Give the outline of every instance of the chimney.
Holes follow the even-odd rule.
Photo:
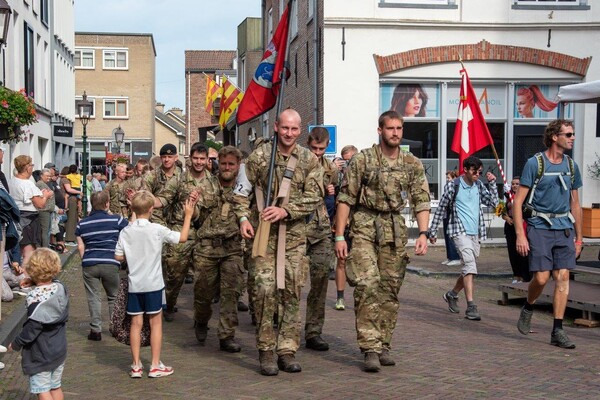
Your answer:
[[[164,113],[164,109],[165,105],[164,103],[157,102],[155,106],[155,109],[160,112],[163,113]]]
[[[176,115],[181,118],[183,117],[182,110],[181,108],[173,107],[175,108],[171,108],[168,112],[170,112]]]

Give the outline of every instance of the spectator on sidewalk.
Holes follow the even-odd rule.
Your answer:
[[[444,242],[446,250],[447,259],[441,263],[450,266],[461,265],[460,256],[457,250],[455,245],[448,233],[448,228],[449,208],[443,220]],[[457,178],[457,173],[453,170],[446,172],[446,182],[450,182]]]
[[[531,280],[529,270],[529,265],[528,258],[519,254],[516,248],[516,232],[513,218],[514,196],[520,185],[520,177],[518,176],[512,178],[510,191],[505,193],[506,202],[506,206],[501,216],[505,222],[504,227],[504,232],[506,240],[509,259],[513,273],[513,279],[512,283],[528,282]]]
[[[527,335],[530,331],[534,303],[541,294],[550,277],[554,278],[553,307],[554,320],[550,344],[567,349],[575,349],[575,343],[569,339],[562,325],[569,292],[569,270],[576,267],[576,259],[581,253],[583,244],[582,235],[582,213],[577,190],[583,185],[578,166],[565,152],[573,149],[575,134],[572,122],[560,119],[548,123],[544,133],[543,142],[547,150],[529,159],[526,163],[521,176],[521,183],[515,197],[513,209],[517,251],[523,256],[529,256],[529,267],[533,277],[528,288],[527,299],[521,311],[517,326],[520,333]],[[525,216],[522,208],[525,203],[528,210]],[[524,218],[527,222],[527,232],[523,227]],[[532,198],[526,199],[531,188]],[[540,169],[541,162],[541,177],[537,176]]]
[[[41,232],[39,216],[39,209],[43,209],[48,201],[54,196],[54,193],[48,189],[40,190],[30,179],[34,168],[32,158],[26,155],[19,155],[14,160],[14,165],[17,172],[15,176],[9,181],[10,192],[21,213],[20,223],[22,228],[22,238],[20,244],[20,248],[22,256],[22,264],[27,265],[28,260],[35,248],[41,244]]]
[[[102,336],[101,315],[102,300],[101,295],[101,286],[105,291],[108,303],[109,321],[111,317],[119,286],[119,277],[120,263],[115,260],[115,247],[121,231],[128,225],[128,221],[121,216],[108,214],[109,204],[109,195],[107,191],[94,192],[91,197],[92,211],[89,216],[81,220],[78,224],[75,232],[77,239],[79,253],[82,259],[82,269],[84,285],[88,302],[90,317],[90,332],[87,340],[100,341]]]
[[[41,233],[41,247],[49,247],[50,241],[50,230],[52,218],[52,214],[55,209],[55,196],[48,199],[44,207],[39,209],[39,217]],[[41,170],[40,179],[36,183],[36,185],[41,191],[46,190],[53,192],[55,191],[49,186],[53,172],[49,169],[45,168]]]
[[[65,223],[65,235],[64,240],[68,242],[69,245],[75,245],[75,230],[78,220],[78,199],[81,195],[81,191],[77,190],[72,187],[71,182],[67,177],[69,173],[69,167],[64,167],[61,171],[60,180],[59,184],[65,196],[65,202],[67,213],[67,219]]]
[[[22,366],[24,374],[29,376],[30,391],[41,399],[63,399],[62,385],[61,380],[67,353],[66,324],[68,317],[69,295],[66,287],[56,279],[61,270],[61,262],[58,254],[48,248],[41,248],[34,251],[29,260],[26,271],[36,285],[26,297],[27,319],[21,332],[9,346],[9,350],[22,350]]]
[[[149,222],[155,203],[155,197],[147,191],[143,190],[135,195],[131,202],[131,209],[137,219],[120,233],[115,252],[115,260],[120,261],[127,261],[129,270],[128,283],[128,290],[127,313],[132,316],[130,334],[130,344],[133,362],[131,366],[130,374],[131,378],[141,378],[143,374],[143,367],[140,359],[141,333],[144,313],[148,314],[151,330],[151,347],[152,359],[148,377],[161,377],[171,375],[174,371],[172,367],[164,365],[160,358],[162,342],[162,310],[165,305],[164,281],[161,260],[162,246],[167,243],[175,244],[187,241],[191,219],[197,199],[190,199],[186,202],[184,223],[181,232],[175,232],[161,225]]]
[[[454,288],[444,294],[443,298],[447,302],[449,311],[453,313],[459,313],[458,300],[458,295],[464,288],[467,307],[464,318],[476,321],[482,320],[474,301],[474,278],[477,274],[477,267],[476,262],[480,252],[480,241],[486,239],[486,228],[481,203],[494,208],[498,203],[496,177],[489,171],[486,176],[489,183],[489,191],[479,179],[483,171],[481,159],[471,156],[463,160],[463,176],[447,183],[437,209],[433,217],[429,231],[430,243],[435,244],[438,226],[449,208],[449,235],[454,242],[463,262],[462,273],[457,280]]]

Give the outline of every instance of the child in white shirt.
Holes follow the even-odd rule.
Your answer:
[[[127,261],[129,272],[128,280],[129,282],[127,312],[132,317],[130,333],[130,344],[133,360],[130,373],[131,378],[142,378],[143,368],[140,358],[141,334],[144,313],[148,314],[151,331],[151,348],[152,360],[148,376],[153,378],[171,375],[174,371],[172,367],[166,366],[161,362],[160,357],[162,338],[162,308],[166,305],[161,260],[163,244],[168,243],[172,244],[185,242],[188,236],[191,219],[198,196],[188,199],[185,205],[185,217],[181,232],[175,232],[161,225],[149,222],[154,206],[155,198],[149,191],[140,191],[131,199],[131,209],[137,219],[121,231],[115,251],[115,259],[119,261]]]

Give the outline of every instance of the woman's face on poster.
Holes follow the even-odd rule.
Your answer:
[[[419,114],[423,101],[420,92],[416,90],[412,97],[408,99],[405,106],[404,115],[406,117],[413,117]]]
[[[516,103],[517,111],[520,116],[528,118],[533,117],[533,105],[530,101],[529,102],[525,96],[517,96]]]

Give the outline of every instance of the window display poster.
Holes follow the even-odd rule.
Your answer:
[[[514,119],[551,119],[558,118],[559,107],[558,103],[554,101],[558,92],[559,86],[555,85],[519,85],[515,86],[514,115]],[[570,104],[565,104],[565,106],[563,118],[572,119],[572,108]]]
[[[435,84],[426,85],[415,83],[382,83],[380,89],[380,106],[381,112],[392,110],[396,111],[405,118],[420,117],[425,117],[436,118],[440,116],[439,109],[439,86]]]

